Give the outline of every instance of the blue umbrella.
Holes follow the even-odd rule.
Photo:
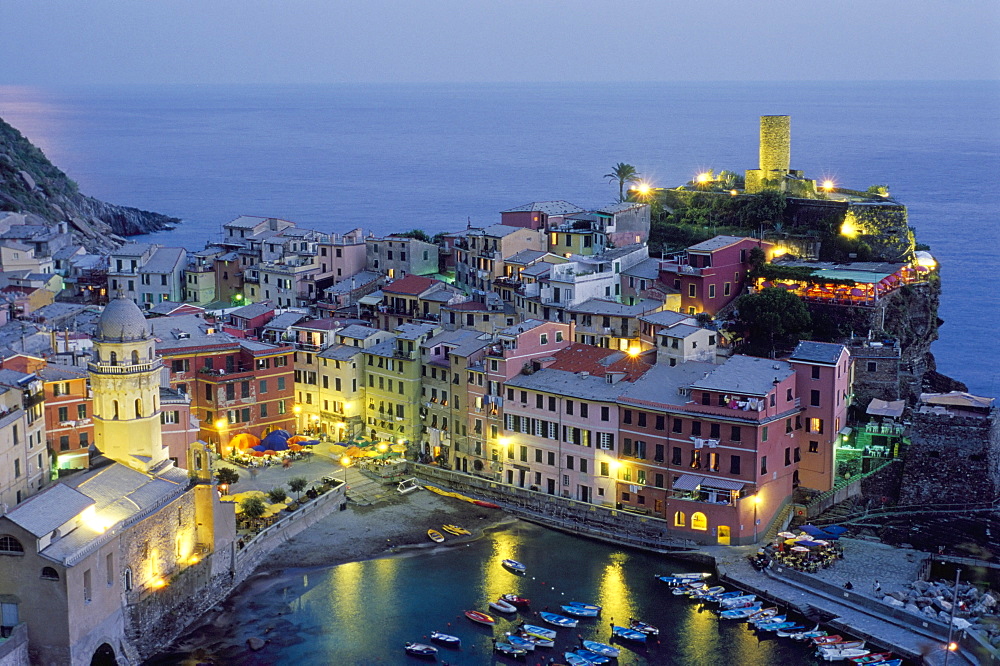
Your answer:
[[[277,452],[282,451],[288,450],[288,445],[286,440],[281,439],[277,439],[270,445],[270,449]]]
[[[266,448],[264,449],[275,450],[279,450],[275,447],[278,445],[283,445],[286,449],[287,447],[288,434],[284,434],[284,431],[274,431],[266,436],[260,444]]]

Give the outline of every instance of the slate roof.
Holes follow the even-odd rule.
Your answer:
[[[186,250],[182,248],[172,247],[161,247],[155,251],[145,265],[141,267],[140,271],[144,273],[156,273],[160,274],[174,272],[178,266],[183,264],[186,258]]]
[[[289,311],[277,315],[273,318],[264,326],[264,330],[277,330],[282,331],[287,329],[296,324],[307,316],[305,313]]]
[[[223,225],[225,227],[229,227],[251,229],[268,219],[264,217],[240,215],[241,216]]]
[[[670,327],[683,322],[688,323],[692,323],[696,321],[693,317],[679,312],[668,310],[662,310],[662,311],[641,315],[638,320],[655,325],[660,325]]]
[[[276,307],[269,301],[264,301],[240,307],[228,313],[230,317],[238,317],[250,320],[274,311]]]
[[[498,335],[515,336],[538,327],[545,323],[545,321],[530,319],[523,322],[509,326],[497,332]]]
[[[521,212],[541,212],[550,215],[560,215],[570,213],[575,213],[586,212],[583,208],[562,200],[552,200],[554,201],[533,202],[510,209],[502,211],[502,213]]]
[[[800,341],[790,357],[790,360],[819,364],[830,365],[836,365],[845,347],[842,344],[807,341]]]
[[[680,389],[688,387],[718,367],[708,362],[690,361],[673,367],[663,363],[655,365],[641,377],[624,388],[622,394],[624,398],[644,401],[673,406],[684,405],[692,399],[688,396],[681,394]]]
[[[724,248],[743,240],[755,240],[744,237],[720,235],[688,247],[687,251],[704,252],[709,252]]]
[[[338,337],[339,336],[347,337],[355,339],[366,339],[382,331],[379,329],[363,325],[355,324],[348,326],[337,332]]]
[[[554,393],[573,398],[609,402],[614,401],[624,388],[623,383],[609,384],[603,375],[580,376],[576,372],[547,368],[528,375],[519,374],[504,384],[508,387]]]
[[[40,369],[35,373],[46,382],[65,381],[73,379],[87,378],[89,374],[85,368],[74,366],[50,363],[44,367]]]
[[[566,309],[573,312],[624,317],[637,317],[642,314],[664,306],[662,302],[642,298],[637,304],[629,305],[601,299],[593,298]]]
[[[655,258],[648,258],[628,268],[621,271],[621,275],[650,279],[657,279],[659,275],[659,266],[660,260]]]
[[[547,252],[534,250],[523,250],[503,260],[508,264],[526,265],[538,260],[548,254]]]
[[[729,392],[748,395],[764,396],[774,388],[774,379],[783,380],[795,373],[789,362],[739,355],[735,355],[726,360],[724,364],[718,366],[704,378],[693,383],[691,388],[713,391]]]
[[[10,520],[36,537],[42,537],[73,519],[89,506],[95,504],[94,500],[78,490],[60,483],[30,497],[10,511],[7,516]]]
[[[435,280],[417,275],[411,274],[385,285],[382,289],[383,293],[418,296],[440,282]]]
[[[649,205],[637,202],[627,202],[615,203],[595,209],[595,212],[613,214],[625,211],[634,208]]]

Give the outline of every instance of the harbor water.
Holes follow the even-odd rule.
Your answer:
[[[723,664],[754,666],[816,663],[809,647],[771,634],[754,634],[743,621],[720,621],[709,603],[703,607],[683,596],[676,596],[653,575],[703,570],[700,566],[659,555],[611,546],[520,522],[490,531],[473,542],[425,546],[393,556],[323,568],[291,570],[250,579],[225,603],[222,611],[210,613],[169,652],[149,663],[160,665],[206,663],[254,666],[270,664],[400,664],[421,662],[403,654],[406,641],[429,643],[430,633],[435,630],[461,637],[461,649],[440,648],[438,661],[456,665],[503,663],[544,664],[551,656],[560,661],[563,650],[580,648],[580,638],[610,643],[610,622],[622,624],[635,617],[661,628],[660,641],[643,647],[617,642],[622,651],[619,665],[708,666]],[[581,618],[576,629],[559,629],[555,648],[539,648],[523,662],[493,655],[490,639],[512,629],[521,620],[544,626],[536,611],[561,612],[559,606],[572,600],[603,605],[602,615],[596,619]],[[506,617],[486,606],[504,592],[531,598],[530,610]],[[475,624],[462,615],[468,609],[485,611],[499,619],[494,629]],[[522,577],[505,570],[500,562],[510,557],[528,566]],[[269,641],[261,651],[250,651],[245,641],[253,635]]]

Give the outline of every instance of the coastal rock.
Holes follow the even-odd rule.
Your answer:
[[[266,644],[265,640],[255,636],[247,639],[247,645],[250,649],[254,651],[258,651],[264,648]]]
[[[927,606],[922,609],[923,614],[927,616],[932,618],[936,618],[937,613],[932,606]]]
[[[905,605],[905,610],[906,610],[912,613],[918,614],[922,611],[916,604],[910,603]]]
[[[901,608],[905,607],[905,603],[893,597],[887,595],[883,600],[887,605],[894,607]]]
[[[21,178],[26,186],[30,190],[35,190],[37,186],[35,181],[30,174],[23,170],[20,170],[18,173]]]

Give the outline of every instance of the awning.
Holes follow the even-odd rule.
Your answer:
[[[697,489],[700,484],[704,481],[704,477],[692,475],[684,474],[673,484],[673,490],[681,490],[692,491]]]
[[[703,488],[720,489],[730,491],[737,491],[743,489],[745,483],[729,479],[704,477],[701,484]]]
[[[870,415],[891,417],[892,418],[900,418],[905,408],[905,400],[893,401],[884,401],[873,397],[865,412]]]
[[[358,299],[358,303],[365,305],[377,305],[381,303],[383,299],[382,296],[382,292],[377,292],[377,294],[370,294],[362,297]]]

